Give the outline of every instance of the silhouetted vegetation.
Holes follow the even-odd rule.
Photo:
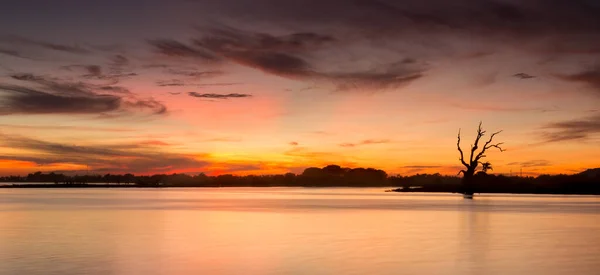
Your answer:
[[[542,175],[535,177],[524,177],[497,175],[492,175],[481,172],[474,175],[472,179],[471,191],[474,193],[507,193],[530,194],[593,194],[600,195],[600,168],[595,168],[578,174],[570,175]],[[399,192],[450,192],[463,193],[462,179],[458,177],[452,177],[436,175],[418,175],[407,177],[393,177],[389,179],[396,185],[400,185],[403,187],[392,190]]]
[[[143,187],[398,187],[390,191],[405,192],[445,192],[462,193],[462,178],[455,176],[446,176],[438,174],[420,174],[409,176],[388,176],[385,171],[371,168],[345,168],[335,165],[330,165],[323,168],[312,167],[305,169],[302,174],[262,175],[237,176],[231,175],[208,176],[204,174],[195,175],[177,174],[160,174],[149,176],[136,176],[132,174],[116,175],[111,174],[101,175],[78,175],[72,176],[61,174],[36,172],[23,177],[16,176],[0,177],[0,182],[10,182],[15,184],[0,187],[35,187],[53,188],[118,187],[126,188]],[[483,172],[476,173],[472,179],[472,192],[477,193],[522,193],[545,194],[600,194],[600,168],[596,168],[574,175],[542,175],[535,177],[519,177],[499,175],[490,175]]]
[[[457,147],[461,157],[459,159],[466,169],[459,172],[463,174],[462,183],[462,193],[472,195],[475,191],[475,181],[474,177],[476,172],[479,173],[486,174],[488,170],[493,170],[491,163],[482,161],[486,156],[486,150],[493,148],[498,148],[502,153],[503,149],[501,147],[502,143],[493,143],[493,138],[502,131],[492,133],[488,141],[483,146],[478,153],[480,140],[486,133],[486,131],[482,129],[482,122],[480,122],[478,127],[477,134],[474,142],[471,146],[469,158],[466,162],[461,147],[461,133],[459,128],[457,140]],[[477,171],[479,164],[481,164],[481,171]]]

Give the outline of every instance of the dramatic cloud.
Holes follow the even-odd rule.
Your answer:
[[[126,108],[129,109],[136,109],[143,112],[143,111],[148,110],[152,110],[153,114],[159,115],[166,114],[167,112],[167,107],[160,102],[157,101],[153,99],[137,99],[139,100],[131,101],[124,101],[121,106]]]
[[[107,80],[113,83],[117,83],[123,79],[135,76],[137,76],[137,73],[126,71],[121,67],[115,67],[113,66],[109,68],[108,72],[105,72],[101,66],[97,65],[70,65],[66,66],[62,66],[61,69],[72,71],[81,71],[83,74],[79,76],[86,79]]]
[[[214,62],[220,59],[213,54],[202,49],[195,48],[174,40],[164,39],[159,39],[157,40],[152,40],[148,41],[150,45],[154,47],[155,51],[159,53],[167,56],[176,57],[187,57],[196,58],[201,60]]]
[[[171,68],[166,71],[166,72],[170,74],[181,76],[189,77],[195,79],[201,79],[214,77],[224,75],[224,72],[220,71],[205,71],[191,70],[179,69]]]
[[[218,56],[221,61],[227,61],[256,69],[268,74],[298,80],[309,80],[333,83],[340,90],[347,90],[357,88],[372,88],[377,89],[396,88],[402,86],[422,77],[425,70],[424,66],[412,58],[402,58],[398,61],[365,69],[355,69],[351,71],[335,71],[319,69],[308,61],[307,57],[313,55],[315,50],[323,49],[331,50],[336,39],[331,36],[314,33],[293,33],[288,35],[276,36],[264,33],[246,32],[230,28],[208,30],[201,38],[194,40],[194,46],[188,46],[176,41],[163,42],[157,45],[155,41],[151,43],[154,47],[158,47],[163,54],[172,56],[191,57],[196,58],[200,52],[202,56]]]
[[[585,139],[591,137],[591,136],[600,134],[600,115],[593,116],[581,119],[552,123],[545,126],[544,129],[552,131],[548,132],[544,132],[542,135],[543,139],[548,142],[569,141]]]
[[[128,94],[130,93],[129,89],[123,87],[117,86],[101,86],[100,85],[99,90],[105,91],[108,91],[112,93]]]
[[[231,60],[239,64],[257,69],[267,73],[279,76],[291,78],[307,78],[312,74],[310,66],[306,61],[298,57],[286,53],[270,52],[241,52],[237,53],[229,53],[228,56]]]
[[[54,125],[50,126],[46,125],[26,125],[4,124],[0,124],[0,126],[4,129],[10,128],[13,129],[39,130],[43,130],[66,131],[77,131],[100,132],[110,132],[114,133],[127,132],[135,132],[136,130],[129,128],[114,128],[86,126],[62,126]]]
[[[522,167],[526,168],[533,167],[544,167],[552,165],[550,161],[541,159],[542,160],[532,160],[521,162],[512,162],[507,164],[508,166],[513,165]]]
[[[197,46],[208,49],[214,52],[219,53],[246,51],[292,52],[296,52],[300,53],[316,49],[336,40],[332,36],[314,33],[293,33],[288,35],[276,36],[267,33],[251,32],[246,32],[229,27],[224,27],[215,29],[201,30],[200,31],[207,34],[203,37],[194,41]]]
[[[17,51],[15,50],[4,49],[0,48],[0,54],[16,57],[20,58],[24,58],[28,59]]]
[[[337,84],[340,91],[358,88],[363,88],[379,90],[379,89],[398,88],[408,84],[424,76],[423,71],[406,68],[397,68],[395,65],[388,68],[384,68],[384,72],[376,72],[370,71],[354,73],[345,73],[327,74],[320,76],[324,78],[332,80]]]
[[[50,114],[48,113],[63,114],[75,113],[82,114],[91,114],[109,112],[114,111],[119,109],[121,104],[121,98],[110,95],[97,95],[69,96],[59,95],[19,86],[0,85],[0,95],[5,95],[0,98],[0,104],[2,107],[0,111],[0,115],[19,114]]]
[[[176,168],[181,169],[191,168],[196,169],[206,167],[210,162],[199,160],[194,156],[162,152],[156,150],[156,146],[166,146],[162,142],[156,141],[143,142],[139,144],[125,144],[76,146],[68,144],[57,143],[23,137],[3,135],[0,140],[0,144],[14,148],[34,151],[42,155],[32,154],[29,156],[0,156],[0,159],[18,160],[34,162],[39,165],[58,163],[66,163],[84,165],[88,165],[92,171],[122,171],[142,173],[158,173],[167,172]]]
[[[100,86],[79,82],[68,82],[55,78],[51,78],[30,74],[11,74],[14,79],[36,84],[40,88],[0,84],[0,103],[3,107],[0,115],[21,114],[101,114],[119,111],[119,112],[132,110],[157,114],[165,114],[167,110],[163,104],[152,99],[140,99],[129,93],[126,88],[115,86]]]
[[[165,80],[157,81],[156,84],[157,86],[162,87],[177,87],[189,85],[185,82],[181,80],[173,79],[175,80]]]
[[[219,99],[239,98],[252,97],[252,95],[248,94],[231,93],[229,94],[221,94],[207,93],[203,94],[195,92],[189,92],[188,95],[194,97],[202,98]]]
[[[378,140],[366,139],[368,140],[364,140],[358,143],[345,143],[339,144],[339,146],[344,147],[354,147],[364,145],[383,144],[389,143],[391,141],[387,139],[382,139]]]
[[[444,1],[438,0],[409,0],[405,1],[383,0],[358,0],[354,1],[338,0],[323,1],[315,0],[308,0],[300,2],[287,2],[283,6],[276,0],[237,0],[235,1],[220,1],[211,5],[203,1],[202,5],[217,9],[212,11],[224,13],[233,17],[240,16],[244,18],[261,19],[269,23],[314,24],[322,26],[339,25],[359,32],[378,33],[397,33],[415,31],[437,31],[475,33],[483,35],[506,34],[518,35],[519,37],[542,36],[558,33],[574,33],[593,32],[599,29],[600,19],[596,16],[600,8],[595,2],[586,0],[566,0],[546,1],[530,0],[518,1],[472,0]]]
[[[59,44],[36,40],[18,36],[10,35],[12,36],[8,36],[0,37],[0,43],[6,43],[19,45],[32,46],[40,47],[45,49],[76,54],[87,54],[91,52],[84,48],[77,45],[71,45]]]
[[[101,77],[102,73],[102,70],[100,66],[94,65],[91,65],[83,67],[87,70],[88,74],[87,76],[94,77]]]
[[[126,57],[122,55],[116,55],[111,58],[111,60],[110,65],[113,67],[121,67],[128,66],[130,63],[129,59]]]
[[[512,76],[520,79],[528,79],[535,78],[535,76],[525,73],[516,73],[518,74],[515,74]]]
[[[169,80],[162,80],[156,81],[156,85],[160,87],[181,87],[183,86],[204,87],[229,86],[239,85],[242,83],[193,83],[185,80],[177,79],[173,79]]]
[[[596,97],[572,92],[581,88],[600,95],[600,67],[593,67],[600,54],[600,5],[594,0],[320,0],[287,1],[274,0],[187,0],[174,3],[154,0],[144,4],[145,17],[135,16],[140,4],[122,5],[117,1],[100,1],[91,8],[97,12],[81,17],[81,10],[91,9],[89,5],[77,0],[54,10],[33,9],[24,1],[15,1],[3,6],[0,22],[0,33],[23,35],[0,35],[0,69],[3,74],[0,79],[0,117],[23,126],[37,123],[50,126],[49,120],[56,119],[56,125],[77,125],[121,128],[132,122],[125,118],[132,115],[148,117],[148,122],[135,127],[136,132],[77,132],[76,128],[60,128],[58,133],[48,128],[9,128],[14,132],[28,132],[45,139],[65,135],[72,141],[84,134],[90,152],[66,151],[67,163],[88,163],[101,169],[114,169],[108,159],[121,159],[136,170],[146,164],[166,171],[178,165],[193,167],[186,156],[151,152],[172,147],[154,139],[172,135],[179,143],[173,150],[184,152],[204,141],[200,133],[188,134],[191,128],[218,136],[244,137],[240,144],[205,147],[221,158],[232,158],[225,152],[259,144],[255,141],[286,127],[304,134],[305,141],[284,141],[281,148],[266,148],[264,154],[244,153],[244,158],[264,159],[266,155],[276,155],[271,159],[292,159],[298,166],[341,161],[370,162],[383,168],[433,172],[449,170],[445,163],[401,156],[391,161],[373,156],[370,149],[395,151],[390,140],[362,140],[361,133],[374,133],[377,128],[388,132],[380,138],[406,135],[407,140],[422,138],[424,143],[435,144],[436,137],[425,124],[435,120],[439,131],[456,127],[457,119],[489,114],[490,123],[502,125],[517,138],[529,139],[522,130],[524,123],[513,123],[517,116],[530,124],[548,120],[550,110],[553,123],[539,124],[540,144],[554,143],[549,150],[559,148],[563,142],[583,158],[576,161],[586,164],[594,163],[593,157],[580,153],[593,148],[600,134],[598,113],[589,113],[580,119],[569,120],[594,106]],[[519,165],[542,166],[544,157],[553,162],[568,157],[559,149],[553,157],[537,151],[520,160]],[[62,161],[59,152],[44,144],[35,144],[46,150],[30,157],[36,163]],[[238,119],[210,120],[211,114],[230,113],[241,108],[252,107],[241,126]],[[108,145],[109,152],[92,151],[102,149],[97,141],[122,140],[147,140],[129,148]],[[219,102],[224,104],[208,104],[200,110],[189,104],[197,101]],[[367,117],[398,117],[397,123],[379,119],[367,121]],[[429,147],[423,147],[423,158],[437,155]],[[160,100],[170,103],[178,111],[171,114]],[[107,10],[111,15],[106,24],[93,24],[106,18]],[[345,91],[362,91],[368,94],[349,94]],[[317,143],[321,145],[311,149],[304,145]],[[37,74],[13,74],[26,70]],[[394,93],[375,94],[379,91],[398,91]],[[163,121],[156,115],[171,115]]]
[[[559,79],[560,78],[566,81],[577,82],[583,83],[588,85],[599,93],[600,93],[600,66],[576,74],[568,75],[559,75]]]

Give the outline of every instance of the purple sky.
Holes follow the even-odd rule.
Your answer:
[[[33,1],[3,1],[0,18],[0,174],[21,174],[39,170],[153,173],[157,172],[260,173],[298,172],[307,167],[332,163],[350,166],[372,166],[396,173],[440,172],[454,175],[457,171],[456,131],[462,127],[466,148],[480,120],[489,131],[501,129],[507,151],[490,153],[495,172],[506,173],[524,168],[530,173],[569,173],[600,165],[600,58],[600,3],[596,1],[485,1],[397,1],[343,0],[315,1],[235,0],[215,1]]]

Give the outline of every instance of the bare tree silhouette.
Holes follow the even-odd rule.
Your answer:
[[[464,194],[467,195],[472,196],[474,192],[473,183],[473,177],[476,172],[480,163],[482,166],[481,171],[484,173],[492,169],[491,163],[487,161],[483,163],[481,160],[486,157],[486,150],[493,148],[497,148],[502,152],[505,150],[500,146],[504,143],[493,143],[493,138],[502,131],[492,133],[488,141],[483,146],[478,153],[480,139],[486,134],[486,131],[482,129],[482,122],[480,122],[478,128],[474,144],[471,147],[470,155],[468,161],[465,161],[463,151],[460,146],[461,138],[461,130],[459,129],[457,140],[457,147],[460,154],[460,161],[466,168],[465,170],[461,170],[459,174],[463,173],[462,183],[464,190]]]

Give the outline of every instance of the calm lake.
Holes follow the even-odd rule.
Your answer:
[[[97,275],[122,274],[440,274],[600,274],[600,197],[576,196],[479,195],[475,200],[465,200],[457,194],[413,194],[385,193],[383,189],[322,188],[208,188],[204,189],[0,189],[0,274],[62,274],[88,274]]]

